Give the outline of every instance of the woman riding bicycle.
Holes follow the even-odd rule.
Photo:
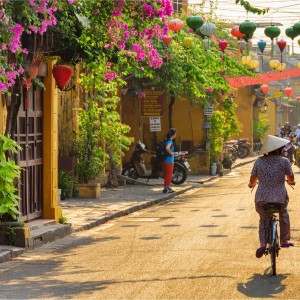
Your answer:
[[[281,247],[295,246],[289,242],[290,238],[290,226],[289,215],[287,209],[289,199],[285,185],[286,178],[289,185],[295,185],[294,176],[289,159],[280,156],[283,148],[286,144],[286,140],[275,136],[269,135],[265,141],[260,151],[261,156],[256,160],[252,170],[248,187],[253,188],[259,182],[255,197],[255,207],[260,217],[259,226],[259,232],[260,246],[256,251],[256,257],[258,258],[262,257],[266,249],[266,231],[268,227],[268,221],[271,217],[272,213],[268,212],[263,209],[263,206],[268,203],[278,203],[282,205],[279,211],[280,227],[280,239]]]

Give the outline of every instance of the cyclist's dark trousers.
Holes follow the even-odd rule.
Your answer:
[[[259,226],[259,235],[260,243],[264,245],[267,241],[266,242],[266,237],[268,230],[269,227],[268,220],[272,218],[272,213],[270,213],[266,211],[261,207],[267,203],[263,202],[256,202],[255,204],[256,210],[258,213],[260,217]],[[279,210],[280,230],[280,242],[282,245],[282,243],[290,240],[290,224],[289,215],[287,209],[287,203],[286,203],[284,204],[283,204],[280,211]]]

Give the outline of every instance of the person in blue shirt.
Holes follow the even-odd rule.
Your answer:
[[[166,135],[165,148],[167,155],[166,159],[164,160],[162,164],[163,168],[164,182],[164,188],[163,193],[171,193],[175,192],[170,187],[172,179],[174,166],[174,146],[173,141],[176,137],[176,131],[174,128],[170,128]]]

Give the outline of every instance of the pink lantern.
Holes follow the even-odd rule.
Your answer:
[[[293,91],[294,90],[290,87],[286,87],[284,90],[285,93],[288,97],[292,95]]]
[[[262,85],[261,86],[261,90],[265,95],[268,91],[268,87],[269,89],[268,85],[264,84]]]
[[[164,35],[163,38],[164,43],[168,46],[171,42],[172,40],[172,36],[166,35]]]
[[[222,51],[223,52],[224,52],[228,45],[228,42],[225,40],[219,40],[219,46]]]

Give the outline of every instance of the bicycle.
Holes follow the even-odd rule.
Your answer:
[[[273,276],[277,276],[276,269],[276,259],[279,255],[279,251],[281,248],[279,242],[278,226],[279,222],[279,218],[278,214],[282,206],[281,205],[283,204],[277,203],[268,203],[263,206],[264,210],[272,214],[271,218],[268,221],[269,224],[268,229],[266,233],[266,238],[267,246],[264,255],[270,255],[271,265]],[[293,190],[294,188],[290,183],[289,185]],[[252,192],[254,188],[252,188],[251,192]]]
[[[281,204],[277,203],[269,203],[265,205],[264,204],[263,209],[266,211],[272,213],[272,217],[269,220],[269,226],[267,234],[267,246],[265,251],[265,255],[270,255],[271,263],[272,270],[273,276],[276,276],[276,259],[279,255],[280,246],[279,243],[279,239],[278,228],[279,218],[277,214],[278,214],[281,208]]]

